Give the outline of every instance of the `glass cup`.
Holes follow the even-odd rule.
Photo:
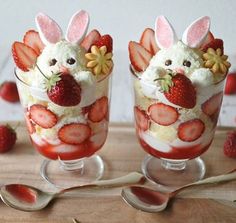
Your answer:
[[[47,97],[47,93],[41,89],[30,86],[23,81],[18,74],[19,70],[15,70],[15,75],[20,98],[24,111],[26,124],[31,141],[33,145],[40,154],[46,158],[41,165],[40,174],[45,180],[57,187],[66,187],[94,181],[102,177],[104,169],[104,163],[100,156],[95,154],[103,147],[106,140],[108,132],[109,116],[110,90],[110,80],[111,74],[103,79],[98,80],[93,89],[84,89],[84,91],[91,91],[89,96],[97,98],[95,102],[88,106],[80,106],[81,102],[78,106],[68,107],[63,107],[55,104]],[[57,123],[52,127],[42,127],[33,120],[31,116],[31,112],[34,107],[41,108],[47,112],[54,114],[57,118]],[[77,137],[81,137],[84,131],[89,132],[90,136],[77,144],[68,142],[60,138],[58,134],[69,134],[70,137],[75,137],[75,142]],[[63,132],[62,128],[69,124],[75,124],[72,132]],[[44,119],[47,123],[47,117],[43,117],[45,113],[36,113],[40,119]],[[95,115],[97,118],[90,118],[91,115]]]
[[[198,92],[197,99],[198,103],[193,109],[175,108],[166,106],[164,102],[156,99],[149,98],[143,94],[143,88],[153,89],[153,86],[149,86],[140,79],[131,68],[131,71],[133,79],[135,103],[134,110],[136,134],[138,138],[139,142],[142,147],[149,155],[145,157],[142,163],[142,171],[147,178],[159,186],[171,189],[196,181],[204,177],[205,171],[205,164],[199,156],[208,150],[211,144],[213,139],[220,111],[223,96],[224,80],[220,82],[202,89]],[[162,125],[155,122],[152,117],[157,113],[163,120],[167,119],[173,109],[178,112],[178,119],[174,124],[168,125]],[[184,139],[184,134],[190,135],[191,140]],[[166,110],[159,112],[164,106]]]

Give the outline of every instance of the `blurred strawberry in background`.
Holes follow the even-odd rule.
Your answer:
[[[0,87],[0,97],[6,101],[13,103],[18,102],[19,102],[19,96],[17,88],[16,83],[12,81],[6,81],[2,83]]]
[[[17,136],[15,130],[9,125],[0,125],[0,153],[4,153],[12,149],[16,142]]]
[[[234,72],[232,72],[227,75],[226,83],[225,85],[225,89],[224,93],[227,95],[236,94],[236,71]]]

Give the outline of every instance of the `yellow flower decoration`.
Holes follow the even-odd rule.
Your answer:
[[[223,54],[222,50],[219,48],[216,50],[209,48],[206,53],[203,54],[204,64],[205,67],[211,69],[214,74],[220,73],[226,75],[231,64],[227,61],[228,57],[229,56],[223,55]]]
[[[103,46],[99,48],[97,46],[93,45],[91,48],[91,53],[89,53],[85,54],[86,59],[88,59],[87,67],[92,69],[94,74],[97,75],[103,74],[107,75],[110,73],[113,66],[112,56],[113,56],[111,52],[107,53],[107,47],[105,46]]]

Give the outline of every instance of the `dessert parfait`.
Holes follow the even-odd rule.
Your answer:
[[[176,180],[176,172],[169,170],[180,170],[183,178],[185,172],[195,172],[195,177],[187,175],[186,179],[192,181],[203,177],[205,170],[203,162],[199,158],[187,163],[185,161],[198,157],[208,149],[213,139],[222,101],[224,83],[230,64],[227,60],[228,58],[224,53],[223,40],[214,37],[210,30],[210,21],[209,17],[202,17],[193,22],[184,32],[181,40],[178,39],[173,28],[169,22],[163,15],[156,19],[155,30],[148,28],[143,32],[139,43],[132,41],[129,44],[129,53],[134,82],[135,100],[134,114],[135,118],[136,132],[140,143],[146,152],[152,155],[144,160],[142,168],[147,177],[156,182],[166,185],[175,184]],[[165,170],[173,176],[166,178],[164,172]],[[161,160],[156,159],[152,157],[160,158]],[[157,169],[160,168],[161,174]]]
[[[74,170],[83,169],[84,179],[97,178],[101,175],[103,168],[103,164],[100,156],[94,156],[88,160],[84,158],[90,157],[100,149],[101,149],[106,140],[108,130],[109,112],[109,82],[113,66],[112,55],[112,39],[110,35],[101,35],[98,31],[94,29],[86,35],[89,23],[89,16],[87,12],[83,11],[79,11],[72,16],[67,29],[65,37],[64,37],[61,29],[55,21],[43,13],[39,13],[35,19],[38,32],[34,30],[27,31],[22,42],[14,42],[12,46],[12,54],[17,67],[15,71],[21,102],[24,109],[26,122],[31,141],[40,154],[51,160],[59,160],[64,170]],[[42,169],[43,175],[47,173],[45,168],[49,168],[48,161]]]

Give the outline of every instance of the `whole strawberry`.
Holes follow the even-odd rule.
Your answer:
[[[225,87],[224,93],[227,95],[236,94],[236,72],[232,72],[234,73],[229,73],[227,76]]]
[[[0,125],[0,153],[3,153],[9,151],[15,144],[17,138],[16,136],[16,132],[8,125]]]
[[[234,132],[229,132],[225,141],[224,146],[224,154],[227,156],[232,158],[236,158],[236,131],[232,131]]]
[[[0,97],[5,100],[9,102],[14,103],[19,101],[19,96],[17,88],[16,83],[12,81],[6,81],[2,83],[0,87]]]
[[[155,79],[160,81],[161,87],[163,91],[166,98],[172,103],[181,107],[190,109],[193,108],[196,104],[196,92],[191,80],[184,75],[179,73],[174,73],[170,72],[163,77],[157,79]]]
[[[81,100],[81,90],[80,86],[70,74],[53,74],[46,82],[47,94],[51,101],[52,101],[56,104],[62,106],[75,106],[79,104]]]

